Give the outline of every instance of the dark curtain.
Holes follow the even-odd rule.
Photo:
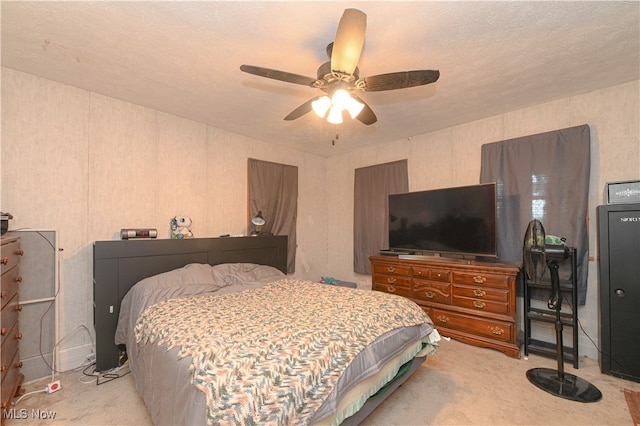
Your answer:
[[[587,222],[590,167],[590,131],[587,124],[575,127],[483,145],[480,183],[497,182],[497,216],[499,260],[505,262],[523,261],[522,247],[527,226],[532,219],[539,219],[544,226],[546,234],[566,238],[566,245],[576,248],[577,268],[578,303],[583,306],[586,300],[588,265],[588,226]],[[540,292],[532,296],[545,301],[549,294]],[[566,261],[561,267],[566,271],[570,271],[570,262]]]
[[[261,211],[266,224],[261,228],[261,232],[269,232],[275,235],[288,235],[288,246],[287,273],[295,273],[296,237],[297,205],[298,191],[298,167],[252,159],[248,160],[249,212],[248,224],[250,232],[253,228],[250,219],[254,217]]]
[[[388,196],[392,194],[408,192],[408,183],[407,160],[393,162],[361,168],[355,170],[354,195],[354,273],[371,274],[371,267],[369,256],[377,254],[380,249],[388,248]]]

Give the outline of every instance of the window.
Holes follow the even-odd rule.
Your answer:
[[[382,249],[388,248],[388,196],[391,194],[408,192],[408,183],[407,160],[393,162],[361,168],[355,170],[354,193],[354,272],[371,274],[371,267],[369,256],[376,254]]]
[[[253,230],[251,219],[261,212],[265,222],[260,231],[262,232],[288,236],[288,250],[287,273],[295,273],[296,237],[297,206],[298,188],[298,168],[294,166],[275,163],[252,159],[248,159],[248,168],[249,208],[248,223],[248,230]]]
[[[541,221],[547,234],[566,238],[569,246],[576,247],[578,275],[578,301],[581,306],[585,303],[586,296],[588,265],[588,200],[590,169],[590,131],[587,125],[575,127],[483,145],[480,183],[496,182],[498,189],[497,199],[498,257],[503,262],[522,261],[522,247],[524,234],[529,222],[534,218]],[[549,295],[540,293],[536,298],[545,299]]]

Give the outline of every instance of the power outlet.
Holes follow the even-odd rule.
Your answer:
[[[47,383],[46,392],[49,394],[53,393],[61,389],[61,384],[59,380],[57,380],[48,384]]]

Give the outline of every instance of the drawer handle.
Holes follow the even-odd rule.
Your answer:
[[[8,370],[8,366],[3,364],[1,368],[0,367],[0,372],[3,373],[4,373]]]
[[[23,363],[24,362],[20,361],[16,363],[15,366],[17,368],[21,368],[23,367]]]
[[[474,296],[479,297],[484,297],[486,294],[486,292],[482,290],[478,289],[474,289],[473,292]]]
[[[503,329],[499,327],[489,327],[492,333],[496,335],[500,335],[504,334],[504,329]]]
[[[16,305],[15,307],[15,311],[21,312],[23,308],[22,305]]]
[[[391,283],[392,284],[396,282],[396,278],[390,277],[388,278],[387,279],[388,283]]]
[[[16,340],[21,340],[23,338],[23,334],[19,332],[19,333],[16,334],[15,337]]]
[[[480,301],[475,301],[474,299],[473,303],[474,307],[478,308],[479,309],[483,309],[485,307],[485,303]]]
[[[24,254],[24,250],[17,250],[16,252],[15,250],[15,254],[19,256],[23,256]]]
[[[2,327],[0,331],[0,333],[3,337],[4,336],[7,334],[7,329],[6,327]]]
[[[442,274],[441,273],[437,273],[437,277],[440,278],[442,277]]]
[[[397,289],[393,286],[387,286],[386,289],[387,287],[387,292],[392,293],[394,293],[396,290]]]
[[[387,269],[387,271],[391,273],[395,272],[396,268],[392,266],[388,266]]]
[[[22,283],[23,279],[21,276],[19,276],[15,278],[15,282],[20,283]]]
[[[447,323],[449,320],[448,316],[440,315],[437,318],[437,320],[443,323]]]
[[[479,283],[481,284],[486,282],[486,278],[482,276],[475,276],[474,275],[473,280],[475,283]]]
[[[3,257],[0,261],[1,264],[3,265],[7,265],[8,263],[8,257]]]
[[[435,293],[431,292],[432,291],[428,291],[424,293],[424,296],[427,298],[431,299],[435,297]]]

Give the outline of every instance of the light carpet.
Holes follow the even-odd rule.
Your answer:
[[[439,351],[425,362],[412,377],[364,421],[363,425],[549,425],[634,425],[625,397],[625,389],[636,392],[640,391],[640,384],[600,373],[597,360],[582,357],[577,370],[567,363],[564,370],[588,381],[597,387],[604,396],[599,402],[581,403],[556,397],[532,385],[526,377],[526,371],[532,368],[557,368],[556,360],[533,355],[526,359],[510,358],[498,351],[471,346],[455,341],[442,341]],[[14,418],[8,419],[6,425],[152,425],[151,420],[141,399],[136,392],[130,374],[101,385],[77,371],[62,374],[56,377],[61,381],[62,390],[51,394],[41,392],[26,396],[13,408]],[[26,392],[42,390],[51,379],[44,379],[24,385]]]

